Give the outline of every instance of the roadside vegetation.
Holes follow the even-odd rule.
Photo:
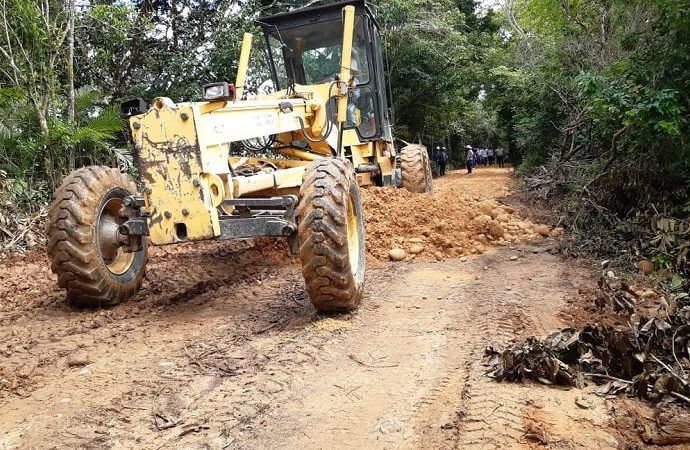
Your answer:
[[[475,102],[492,117],[497,140],[509,148],[524,190],[523,198],[537,206],[544,217],[567,229],[569,237],[561,242],[561,251],[567,255],[597,257],[601,278],[592,311],[582,314],[576,328],[568,328],[540,340],[532,338],[501,351],[488,351],[495,379],[516,380],[528,378],[544,383],[583,386],[588,379],[599,385],[597,394],[606,395],[622,392],[660,404],[655,414],[658,431],[643,433],[644,443],[664,445],[690,442],[685,426],[688,414],[674,412],[668,403],[690,405],[689,317],[688,288],[690,235],[688,188],[690,184],[689,112],[690,102],[690,7],[686,1],[613,1],[509,0],[503,4],[504,46],[491,55],[485,87],[486,97]]]
[[[506,51],[510,56],[491,65],[492,79],[486,102],[496,113],[497,129],[503,139],[508,140],[515,158],[522,161],[519,172],[531,195],[548,202],[557,213],[556,219],[570,230],[575,240],[570,250],[574,253],[593,252],[617,257],[629,255],[625,262],[637,262],[643,254],[655,263],[656,268],[687,273],[688,185],[690,178],[690,159],[688,114],[690,77],[690,12],[687,2],[673,0],[648,2],[612,1],[575,2],[574,1],[509,1],[504,10],[511,38]]]

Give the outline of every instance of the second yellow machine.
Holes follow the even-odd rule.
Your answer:
[[[359,186],[401,185],[413,192],[429,192],[432,188],[430,165],[426,147],[411,144],[399,150],[394,146],[378,24],[365,3],[358,1],[305,9],[261,19],[271,69],[270,94],[247,100],[244,94],[252,36],[245,35],[235,85],[222,82],[204,86],[204,102],[178,103],[160,96],[149,107],[141,100],[128,101],[121,106],[128,119],[139,177],[139,187],[116,169],[99,166],[80,168],[68,176],[57,192],[49,213],[48,250],[60,286],[66,289],[69,301],[80,306],[114,305],[133,295],[141,286],[148,257],[147,246],[204,240],[274,236],[287,238],[292,252],[300,255],[307,292],[314,306],[321,310],[352,310],[362,299],[365,269],[365,234]]]

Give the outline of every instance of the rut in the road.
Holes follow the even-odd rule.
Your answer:
[[[419,435],[424,437],[419,443],[420,448],[429,443],[429,448],[498,449],[510,448],[520,442],[525,431],[522,413],[524,401],[510,392],[502,392],[502,386],[498,386],[486,377],[483,357],[485,348],[489,345],[503,345],[513,341],[525,327],[535,329],[531,318],[557,311],[558,303],[551,302],[552,311],[539,309],[543,302],[534,301],[535,293],[526,295],[511,290],[514,286],[523,284],[522,273],[506,269],[505,263],[492,254],[485,262],[485,276],[456,287],[458,298],[465,306],[462,316],[453,328],[456,332],[454,339],[465,339],[464,343],[446,348],[447,358],[458,365],[457,369],[448,373],[434,388],[430,396],[423,401],[424,407],[420,412],[423,424]],[[447,416],[448,423],[439,423],[439,417]]]

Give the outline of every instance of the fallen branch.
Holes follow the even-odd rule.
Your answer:
[[[673,371],[671,367],[659,360],[656,356],[652,355],[652,358],[659,364],[663,367],[675,378],[685,387],[690,387],[690,384],[684,379],[678,375]]]
[[[591,186],[608,173],[608,170],[613,163],[618,157],[617,146],[618,140],[629,130],[628,125],[623,127],[614,133],[611,143],[611,147],[607,153],[611,154],[610,158],[607,161],[601,171],[595,178],[591,180],[582,188],[582,192],[588,192],[589,187]]]
[[[669,392],[670,395],[674,397],[684,401],[690,404],[690,398],[681,394],[671,391],[673,392]]]
[[[374,365],[363,362],[353,355],[348,355],[349,358],[355,362],[363,366],[373,368],[389,368],[398,367],[398,363],[382,365]]]
[[[627,380],[615,377],[609,375],[593,373],[586,373],[582,374],[586,377],[597,378],[599,378],[611,381],[615,381],[627,384],[627,385],[631,385],[632,381]]]

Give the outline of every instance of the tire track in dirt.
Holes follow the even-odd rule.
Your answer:
[[[468,265],[474,273],[486,273],[460,287],[466,307],[465,323],[471,323],[469,338],[463,346],[453,347],[448,358],[464,365],[448,374],[434,387],[432,395],[423,402],[425,406],[420,415],[420,434],[419,447],[442,448],[506,448],[518,442],[523,433],[519,402],[510,396],[496,396],[496,385],[485,377],[486,367],[482,364],[484,349],[489,345],[506,345],[515,339],[515,318],[522,315],[518,307],[519,303],[512,298],[511,292],[505,290],[505,286],[513,281],[509,278],[502,278],[499,283],[491,279],[493,273],[508,274],[511,263],[503,250],[486,256],[486,260],[471,260]],[[524,325],[526,321],[524,317],[520,322]]]
[[[518,262],[514,262],[505,257],[502,262],[493,256],[485,263],[502,276],[484,290],[484,294],[493,300],[491,304],[485,302],[479,307],[478,326],[482,336],[475,347],[466,390],[465,414],[455,448],[480,449],[502,449],[519,447],[523,440],[525,425],[523,421],[524,398],[518,397],[510,386],[496,383],[486,376],[487,367],[483,363],[484,349],[490,346],[504,347],[518,340],[520,332],[525,330],[538,335],[546,331],[535,325],[544,318],[554,317],[564,304],[557,301],[543,302],[543,295],[532,286],[525,286],[524,274],[535,274],[545,261],[556,262],[554,257],[548,254],[534,255],[543,249],[525,247],[521,250],[529,255],[522,254]],[[557,283],[560,274],[556,273],[547,281],[551,288]],[[519,264],[520,270],[509,270]]]
[[[547,444],[550,437],[560,441],[563,428],[575,421],[582,427],[579,435],[570,434],[566,440],[576,447],[609,448],[606,442],[611,438],[601,427],[601,409],[592,419],[571,406],[579,392],[561,393],[560,398],[543,386],[496,383],[486,375],[487,368],[483,363],[484,349],[489,346],[504,347],[529,335],[544,336],[551,330],[562,327],[557,314],[564,307],[567,296],[575,294],[575,286],[567,280],[568,266],[556,257],[543,252],[544,247],[523,246],[511,251],[499,251],[486,257],[484,270],[502,274],[489,285],[484,285],[477,293],[478,297],[489,298],[492,302],[481,302],[476,309],[477,319],[475,325],[481,334],[468,358],[470,362],[464,389],[460,425],[452,443],[448,448],[483,449],[531,448],[535,442],[531,440],[536,425]],[[600,436],[591,435],[592,427],[599,428]],[[599,399],[599,408],[604,409],[603,402]],[[520,255],[517,261],[511,261],[515,255]]]
[[[291,320],[308,321],[314,312],[300,287],[298,270],[291,268],[284,270],[272,270],[265,274],[263,283],[268,299],[253,295],[254,289],[251,281],[230,287],[220,285],[194,297],[193,304],[164,302],[157,306],[155,316],[134,318],[125,316],[130,324],[125,331],[118,328],[119,320],[80,333],[69,339],[62,338],[54,343],[49,342],[36,346],[44,352],[54,352],[56,347],[65,348],[68,354],[77,350],[89,352],[90,365],[84,369],[65,367],[65,354],[46,365],[33,394],[14,411],[0,410],[0,415],[9,424],[17,418],[31,416],[30,410],[38,408],[38,417],[44,414],[37,405],[50,404],[53,410],[64,411],[55,418],[32,426],[33,432],[46,438],[46,442],[72,442],[75,446],[101,446],[107,443],[125,442],[138,447],[150,432],[154,442],[159,437],[160,430],[182,418],[183,413],[196,407],[195,401],[209,395],[223,378],[217,373],[206,373],[195,369],[187,349],[198,343],[219,343],[241,350],[249,347],[252,340],[275,328],[286,326]],[[267,362],[267,358],[255,358],[256,352],[248,351],[245,365],[237,368],[236,373],[251,372]],[[160,405],[170,412],[171,422],[156,417]],[[138,423],[145,430],[133,441],[131,423]],[[197,310],[193,319],[183,322],[183,310]],[[257,268],[244,274],[253,278],[261,269]],[[75,396],[75,392],[89,392],[88,396]],[[97,388],[100,382],[105,382],[103,391]],[[223,323],[222,314],[227,314],[228,320]],[[181,343],[177,336],[185,337]]]
[[[429,381],[438,378],[437,369],[445,363],[446,350],[457,342],[449,343],[447,333],[453,323],[443,299],[451,295],[451,289],[439,284],[440,279],[451,281],[467,277],[460,273],[445,274],[432,270],[428,263],[418,267],[389,268],[389,273],[376,271],[368,281],[373,288],[363,304],[365,310],[353,315],[322,318],[300,336],[303,340],[325,339],[315,355],[315,361],[308,367],[291,367],[290,389],[272,399],[273,407],[267,414],[261,427],[247,432],[234,448],[332,448],[336,441],[339,448],[370,448],[395,443],[398,439],[413,440],[415,431],[412,425],[417,411],[415,404],[421,400]],[[278,440],[267,439],[274,435],[284,437]],[[410,354],[421,356],[416,360],[409,359]],[[297,430],[286,435],[286,430]],[[294,377],[297,368],[299,376]]]
[[[464,415],[464,403],[472,366],[472,358],[481,335],[474,330],[478,309],[480,305],[470,289],[463,285],[471,285],[475,283],[466,279],[454,285],[450,295],[444,299],[455,311],[453,323],[444,328],[449,337],[448,345],[444,346],[444,358],[448,363],[434,383],[428,395],[419,401],[416,406],[417,412],[415,421],[416,437],[415,446],[419,448],[428,448],[449,449],[455,447],[460,423]],[[471,273],[476,271],[471,262],[456,269],[464,269]],[[474,324],[470,328],[465,324]]]
[[[502,395],[502,389],[485,376],[486,368],[482,363],[484,350],[487,345],[507,345],[514,339],[512,319],[515,307],[506,305],[502,314],[496,314],[496,309],[480,308],[477,326],[483,336],[477,343],[470,357],[471,363],[464,393],[464,415],[457,438],[456,448],[479,449],[495,448],[499,449],[510,448],[518,443],[523,433],[523,427],[521,410],[523,405],[511,395]]]

